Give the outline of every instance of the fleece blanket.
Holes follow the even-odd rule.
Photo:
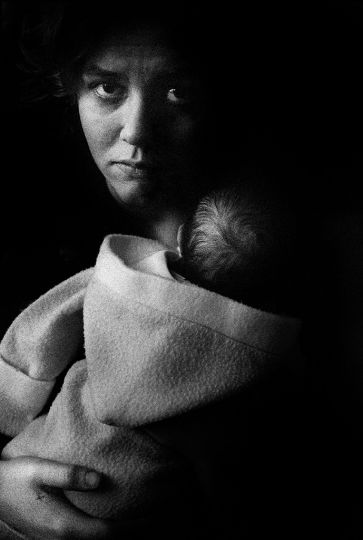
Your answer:
[[[95,268],[86,270],[55,287],[21,313],[3,338],[0,348],[0,431],[15,438],[3,450],[4,458],[31,455],[84,465],[100,472],[106,479],[96,492],[67,492],[66,496],[78,507],[93,516],[120,519],[151,515],[187,504],[193,479],[186,463],[176,450],[162,444],[153,435],[153,426],[165,419],[173,420],[188,412],[241,392],[273,366],[283,361],[296,346],[300,324],[298,320],[260,311],[185,282],[177,282],[169,272],[168,263],[177,254],[167,251],[155,241],[130,236],[113,235],[106,237],[101,247]],[[65,370],[66,375],[61,389],[46,413],[42,414],[57,378]],[[75,361],[76,355],[84,343],[84,359]]]

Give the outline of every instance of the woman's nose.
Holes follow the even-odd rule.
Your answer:
[[[120,134],[121,139],[134,146],[143,146],[148,144],[148,139],[150,136],[151,125],[150,124],[151,120],[150,113],[143,97],[140,93],[136,92],[130,95],[123,108],[122,123]]]

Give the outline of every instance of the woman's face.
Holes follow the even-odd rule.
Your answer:
[[[78,94],[80,120],[93,158],[106,180],[109,190],[118,202],[137,212],[157,212],[179,206],[187,197],[193,182],[193,170],[197,154],[196,137],[199,112],[198,107],[199,90],[197,82],[190,74],[186,66],[179,63],[175,55],[157,39],[157,34],[145,33],[136,33],[124,38],[115,35],[106,40],[88,60],[85,65]]]

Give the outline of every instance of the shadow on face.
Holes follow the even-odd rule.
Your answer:
[[[194,190],[198,162],[205,159],[197,138],[201,120],[201,108],[202,92],[200,82],[185,63],[163,38],[158,28],[147,28],[124,35],[116,32],[107,36],[86,60],[82,69],[81,78],[77,91],[80,120],[90,150],[96,164],[105,178],[110,192],[119,203],[136,211],[143,211],[156,213],[174,206],[181,207]]]

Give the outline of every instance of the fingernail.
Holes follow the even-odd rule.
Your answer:
[[[96,473],[92,471],[86,473],[86,481],[87,485],[91,487],[95,487],[99,484],[100,478],[100,476]]]

